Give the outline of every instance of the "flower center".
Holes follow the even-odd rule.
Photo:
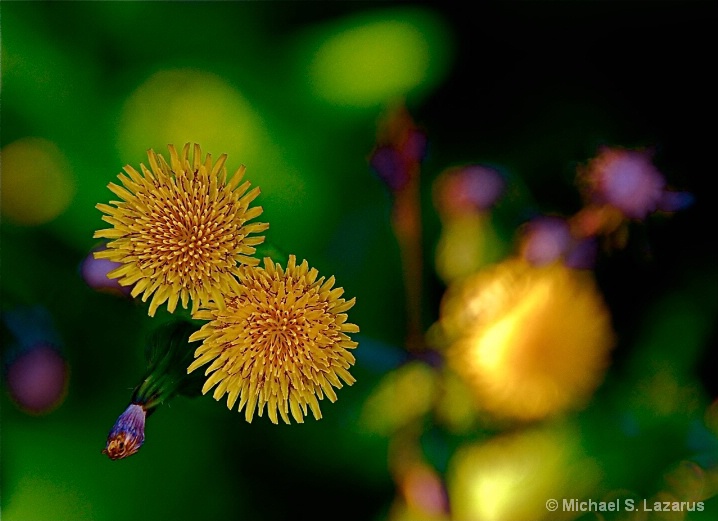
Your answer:
[[[257,324],[261,333],[259,340],[266,348],[270,359],[275,365],[282,362],[288,357],[292,358],[296,356],[301,346],[305,343],[307,336],[301,324],[306,321],[302,315],[294,310],[272,308],[260,314],[261,317]]]
[[[238,223],[232,222],[235,213],[233,201],[222,201],[221,210],[217,211],[217,201],[210,202],[209,186],[196,176],[192,183],[183,177],[171,185],[172,190],[162,192],[147,205],[150,209],[150,227],[143,225],[138,228],[144,231],[136,241],[135,245],[141,268],[163,274],[167,284],[179,280],[184,287],[191,288],[208,282],[213,273],[222,272],[234,266],[237,244],[235,237]]]

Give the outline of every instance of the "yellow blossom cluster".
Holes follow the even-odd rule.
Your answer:
[[[348,370],[356,361],[350,351],[358,346],[347,334],[359,332],[359,327],[348,322],[346,312],[356,301],[342,299],[343,289],[334,287],[334,277],[320,278],[316,269],[310,269],[306,260],[298,266],[294,255],[290,255],[286,269],[266,257],[261,268],[254,248],[265,240],[259,233],[269,229],[266,223],[251,222],[263,212],[260,206],[250,206],[260,193],[258,186],[250,190],[250,181],[242,181],[246,168],[241,165],[231,177],[227,176],[225,153],[214,162],[209,153],[202,161],[200,146],[186,144],[180,152],[169,144],[169,160],[149,149],[147,167],[141,163],[139,171],[128,165],[119,176],[120,184],[111,183],[107,186],[120,200],[96,205],[111,228],[96,231],[95,238],[107,239],[106,248],[94,253],[95,257],[108,259],[120,265],[107,276],[132,289],[131,295],[150,301],[148,315],[153,316],[160,305],[167,303],[167,311],[174,312],[179,302],[186,309],[190,300],[192,318],[207,321],[189,340],[202,342],[188,373],[210,362],[203,394],[216,385],[213,395],[218,400],[227,392],[229,409],[239,400],[239,411],[244,408],[246,421],[251,422],[256,409],[261,417],[266,404],[270,421],[278,423],[278,415],[288,424],[290,415],[300,424],[310,408],[316,420],[322,417],[317,399],[337,400],[334,389],[355,382]]]

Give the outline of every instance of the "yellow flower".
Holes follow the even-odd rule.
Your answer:
[[[448,357],[451,366],[474,392],[480,408],[498,418],[535,420],[582,406],[600,383],[609,361],[608,354],[613,344],[613,335],[608,311],[590,273],[576,271],[559,264],[535,267],[520,259],[510,259],[450,287],[442,303],[441,324],[449,344]]]
[[[194,318],[210,321],[190,337],[190,341],[204,340],[195,353],[195,360],[188,369],[188,373],[212,361],[205,374],[209,376],[203,388],[204,394],[217,384],[212,397],[218,400],[228,393],[227,406],[231,410],[239,397],[239,412],[245,407],[245,419],[251,423],[256,408],[261,417],[266,404],[270,421],[278,423],[277,413],[289,424],[289,413],[301,424],[308,405],[316,419],[322,418],[318,400],[325,395],[334,403],[336,395],[332,387],[341,388],[340,378],[350,386],[355,380],[347,370],[356,361],[349,351],[359,345],[346,334],[359,332],[358,326],[347,322],[346,311],[354,305],[355,298],[345,301],[342,288],[332,289],[335,277],[317,279],[318,273],[313,267],[310,271],[306,260],[297,267],[295,256],[290,255],[286,270],[268,258],[264,258],[264,267],[242,266],[239,271],[240,287],[235,293],[225,296],[226,308],[222,310],[213,302],[195,314]]]
[[[192,313],[211,299],[223,306],[223,295],[238,287],[235,277],[239,264],[257,265],[258,260],[251,257],[255,252],[255,246],[263,242],[264,236],[248,236],[268,229],[267,223],[245,224],[262,213],[262,207],[248,207],[261,191],[257,187],[248,192],[249,181],[239,184],[246,168],[242,165],[229,181],[225,166],[226,154],[221,155],[214,165],[209,153],[202,164],[200,145],[194,145],[192,161],[189,156],[190,145],[186,144],[179,156],[173,145],[169,145],[170,164],[152,150],[147,151],[150,169],[141,164],[141,174],[128,164],[118,176],[123,187],[110,182],[108,188],[122,200],[110,202],[113,206],[98,203],[97,208],[107,215],[102,217],[112,228],[96,231],[93,237],[110,239],[105,250],[94,253],[96,258],[104,258],[123,264],[107,274],[124,286],[134,285],[131,295],[135,297],[142,293],[143,302],[152,296],[148,315],[153,316],[158,306],[167,301],[168,312],[173,312],[180,298],[183,308],[192,299]]]

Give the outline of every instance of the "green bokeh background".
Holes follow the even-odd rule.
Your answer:
[[[636,386],[663,367],[694,394],[703,409],[718,396],[716,342],[718,282],[715,228],[717,127],[715,2],[508,2],[477,7],[406,2],[3,2],[0,8],[2,47],[1,146],[31,135],[57,144],[70,164],[77,194],[60,217],[42,226],[23,226],[2,215],[0,275],[3,311],[22,305],[41,305],[51,312],[70,370],[68,395],[60,407],[47,415],[31,416],[16,407],[3,386],[1,512],[5,521],[169,519],[383,519],[396,492],[387,467],[387,438],[367,431],[358,422],[362,404],[380,378],[400,357],[406,322],[399,251],[389,223],[391,197],[367,166],[379,118],[388,103],[401,98],[430,140],[422,175],[426,275],[425,327],[435,320],[443,286],[432,271],[433,251],[441,228],[431,203],[431,181],[447,166],[475,161],[499,165],[508,175],[511,189],[494,214],[507,252],[518,226],[536,212],[573,213],[581,206],[573,180],[576,165],[590,158],[601,143],[656,147],[656,163],[672,184],[697,195],[695,206],[674,216],[656,218],[632,230],[628,248],[602,258],[596,270],[620,339],[606,383],[580,421],[594,456],[606,463],[606,481],[650,495],[666,466],[683,457],[718,464],[716,439],[702,429],[700,410],[661,416],[650,402],[636,397]],[[139,165],[149,147],[165,153],[169,134],[188,140],[209,136],[203,147],[215,156],[227,151],[230,170],[246,163],[248,180],[261,187],[268,242],[279,251],[298,255],[358,298],[349,318],[361,327],[354,386],[339,390],[337,404],[322,403],[323,419],[299,425],[272,425],[265,416],[250,424],[209,397],[176,399],[148,419],[146,443],[137,455],[115,463],[100,454],[107,432],[126,405],[144,367],[142,343],[154,326],[170,318],[165,311],[150,320],[144,305],[91,290],[80,277],[79,265],[94,245],[93,231],[104,226],[94,205],[112,198],[106,187],[125,164]],[[367,26],[377,30],[337,59],[334,81],[324,84],[316,61],[332,42]],[[192,129],[197,107],[188,105],[186,121],[162,101],[173,85],[204,95],[211,118]],[[429,426],[424,448],[439,471],[460,441]],[[154,98],[134,98],[139,88],[161,71],[185,71],[169,77]],[[715,497],[704,512],[688,519],[712,519],[718,510]],[[12,338],[3,336],[3,355],[11,350]],[[162,127],[172,112],[175,131]]]

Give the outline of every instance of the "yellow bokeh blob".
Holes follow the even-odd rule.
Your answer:
[[[704,500],[716,492],[711,490],[710,484],[706,478],[706,474],[700,466],[692,461],[686,460],[682,460],[673,465],[663,476],[663,480],[665,484],[665,491],[670,493],[680,501],[690,501],[692,502]]]
[[[368,398],[362,410],[361,423],[371,431],[383,434],[389,434],[405,425],[418,419],[429,412],[433,403],[436,385],[437,376],[434,370],[424,362],[414,361],[406,364],[384,376]]]
[[[43,138],[30,137],[17,140],[7,145],[2,149],[1,208],[3,216],[21,225],[40,225],[51,221],[60,215],[71,203],[76,190],[75,181],[68,162],[64,155],[54,143]]]
[[[223,79],[215,74],[193,69],[171,69],[159,71],[152,75],[131,94],[123,108],[118,128],[118,146],[121,158],[143,157],[148,148],[162,150],[170,143],[197,142],[215,157],[225,153],[249,165],[257,163],[261,153],[261,145],[266,133],[262,120],[245,97]]]
[[[481,409],[498,418],[529,421],[580,408],[586,403],[603,378],[614,339],[608,310],[590,274],[569,269],[560,263],[537,268],[520,259],[510,259],[450,286],[442,302],[441,323],[449,345],[448,354],[450,365],[466,382],[473,392]]]
[[[459,448],[450,461],[447,476],[447,482],[453,520],[458,521],[532,521],[565,519],[575,517],[575,513],[547,510],[547,499],[580,498],[598,481],[599,473],[596,463],[581,453],[575,432],[567,426],[531,430],[498,436],[484,443],[473,443]]]
[[[476,404],[466,383],[451,370],[442,370],[441,379],[435,402],[435,408],[434,412],[437,422],[451,432],[459,434],[466,433],[474,428],[479,417]]]
[[[376,14],[343,20],[326,29],[318,36],[319,44],[314,44],[308,66],[306,79],[315,95],[333,104],[357,107],[369,107],[384,103],[394,98],[404,97],[417,87],[433,81],[445,58],[445,40],[436,19],[430,16],[409,16],[402,14]]]
[[[491,222],[490,215],[479,212],[452,217],[444,220],[440,236],[436,247],[435,264],[436,271],[440,278],[447,284],[476,272],[482,267],[498,260],[502,252],[502,246],[500,238]]]

